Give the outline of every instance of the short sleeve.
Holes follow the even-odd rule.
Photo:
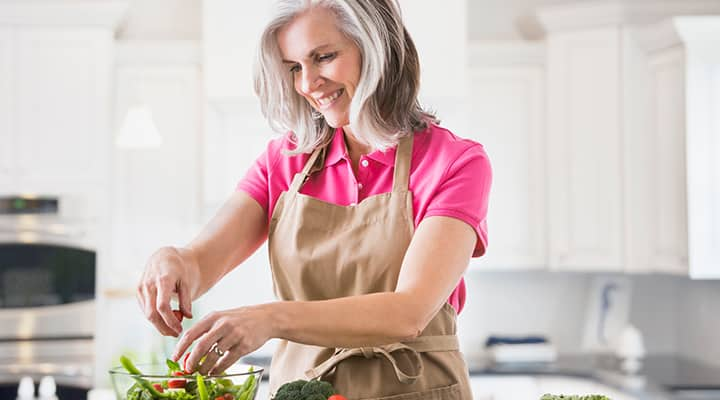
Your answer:
[[[269,182],[269,172],[271,169],[273,161],[273,157],[271,157],[272,149],[269,145],[264,152],[258,157],[247,171],[244,177],[240,180],[236,186],[236,190],[240,190],[245,192],[258,202],[263,208],[267,212],[269,208],[270,197]]]
[[[442,180],[429,201],[424,218],[432,216],[445,216],[459,219],[472,226],[477,235],[477,242],[473,257],[478,257],[484,254],[488,244],[487,233],[487,224],[486,220],[489,196],[492,180],[491,165],[482,145],[474,144],[462,153],[448,168]]]

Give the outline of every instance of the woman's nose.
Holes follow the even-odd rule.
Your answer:
[[[301,89],[305,94],[309,94],[313,92],[322,82],[322,81],[318,73],[312,68],[307,68],[302,70],[301,85]]]

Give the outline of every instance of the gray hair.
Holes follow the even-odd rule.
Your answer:
[[[400,138],[427,128],[429,123],[438,122],[434,114],[423,109],[419,103],[420,67],[416,48],[402,21],[400,7],[396,0],[278,0],[274,8],[275,14],[262,33],[254,70],[254,81],[255,91],[260,100],[262,113],[276,132],[293,131],[292,139],[297,147],[288,154],[307,153],[330,142],[334,132],[320,113],[316,112],[304,98],[295,92],[292,80],[283,64],[276,33],[289,23],[299,14],[313,7],[324,7],[333,12],[338,21],[338,29],[356,44],[362,56],[361,76],[350,106],[350,125],[356,139],[376,149],[384,150],[396,144]]]

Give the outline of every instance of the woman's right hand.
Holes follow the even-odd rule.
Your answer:
[[[193,293],[197,291],[198,286],[199,270],[196,259],[192,252],[188,249],[169,247],[163,247],[154,253],[149,260],[137,289],[137,297],[140,305],[146,317],[157,329],[160,333],[166,336],[179,336],[182,330],[182,325],[171,309],[171,299],[177,297],[180,311],[185,318],[192,318],[191,305]]]

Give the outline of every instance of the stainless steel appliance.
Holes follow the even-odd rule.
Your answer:
[[[92,384],[95,319],[95,287],[97,235],[93,220],[84,216],[85,205],[79,197],[37,196],[0,196],[0,399],[14,399],[21,376],[31,376],[37,384],[43,376],[51,376],[56,380],[58,397],[62,400],[84,399]]]

